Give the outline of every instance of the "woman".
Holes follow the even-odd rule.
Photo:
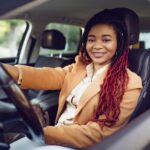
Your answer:
[[[7,69],[18,82],[22,88],[45,89],[50,89],[52,90],[61,89],[59,100],[59,105],[56,120],[56,126],[48,126],[44,128],[45,144],[63,145],[75,148],[85,149],[91,146],[120,129],[128,122],[128,120],[135,108],[142,88],[141,78],[127,68],[128,64],[128,51],[129,43],[127,35],[127,30],[124,22],[121,20],[119,15],[113,14],[111,9],[107,9],[93,16],[87,23],[80,46],[79,56],[76,57],[76,61],[75,63],[63,68],[36,68],[25,66],[21,66],[19,65],[15,67],[5,65]]]

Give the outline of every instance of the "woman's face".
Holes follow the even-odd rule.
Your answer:
[[[105,24],[100,24],[93,26],[89,32],[87,39],[86,48],[87,52],[91,59],[94,64],[94,67],[98,69],[99,68],[111,62],[113,57],[115,54],[117,47],[117,36],[116,32],[113,27],[113,26]]]

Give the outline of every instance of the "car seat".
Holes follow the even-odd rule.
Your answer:
[[[53,29],[48,29],[44,31],[43,30],[41,41],[41,47],[48,50],[51,49],[56,50],[54,51],[60,50],[64,50],[66,44],[66,40],[64,36],[60,31]],[[72,58],[63,57],[55,56],[40,55],[37,59],[35,65],[33,66],[38,67],[63,67],[74,62],[74,59]],[[49,91],[37,90],[28,90],[27,94],[29,99],[30,99],[41,96],[47,93],[49,93]]]
[[[130,49],[129,54],[129,60],[128,58],[129,63],[129,67],[132,71],[136,73],[141,77],[142,81],[143,88],[139,98],[137,106],[130,119],[130,121],[139,115],[143,112],[150,108],[150,51],[143,48],[144,49]],[[121,17],[123,21],[125,21],[126,26],[127,28],[129,43],[131,45],[138,43],[140,30],[139,23],[139,19],[136,13],[133,11],[127,8],[114,8],[113,10],[112,8],[112,13],[120,14]]]
[[[41,41],[41,48],[44,48],[46,50],[51,50],[49,49],[56,51],[63,51],[65,49],[66,43],[66,39],[64,35],[59,31],[55,29],[48,29],[44,31],[43,30]],[[73,62],[73,59],[71,58],[64,57],[44,55],[40,55],[37,59],[36,64],[35,62],[35,67],[59,67],[57,66],[63,67]]]
[[[137,73],[142,79],[143,88],[139,98],[138,101],[138,103],[135,110],[134,111],[130,119],[130,121],[137,117],[139,115],[144,112],[150,108],[150,51],[145,49],[137,49],[135,50],[130,50],[129,57],[129,68],[133,71]]]

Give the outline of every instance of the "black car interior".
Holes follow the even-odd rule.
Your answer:
[[[150,108],[150,51],[143,49],[139,49],[135,50],[131,50],[129,54],[129,68],[133,71],[137,73],[142,79],[143,88],[139,98],[138,101],[138,103],[135,110],[134,111],[130,119],[130,121],[141,114],[142,113]]]
[[[143,87],[143,89],[139,98],[137,107],[131,117],[130,121],[141,114],[143,112],[149,109],[150,107],[150,64],[150,51],[148,51],[144,49],[131,49],[129,53],[129,68],[133,71],[137,73],[142,79]],[[23,127],[18,127],[20,126],[20,122],[19,121],[17,128],[16,126],[16,130],[18,129],[17,133],[25,133],[28,137],[33,135],[33,134],[37,133],[41,136],[41,129],[40,125],[37,130],[40,130],[40,131],[36,131],[36,130],[32,125],[33,122],[30,120],[28,120],[27,114],[21,113],[21,111],[20,110],[25,108],[26,107],[21,107],[21,101],[19,100],[20,96],[16,98],[14,96],[13,98],[13,102],[21,115],[17,114],[13,104],[8,103],[5,105],[5,102],[1,102],[1,106],[5,106],[5,110],[3,110],[3,107],[0,107],[0,112],[1,117],[0,118],[5,118],[5,120],[0,119],[0,141],[4,141],[0,143],[0,149],[9,149],[9,147],[5,142],[3,139],[3,133],[7,132],[6,131],[6,127],[5,124],[7,119],[9,119],[9,114],[5,114],[7,109],[9,113],[10,106],[13,109],[11,109],[15,114],[13,118],[17,122],[18,115],[24,119],[22,120],[27,120]],[[39,104],[39,105],[43,111],[54,112],[58,111],[57,110],[57,106],[59,91],[35,91],[31,90],[27,91],[27,97],[28,97],[32,100],[27,103],[27,112],[29,112],[28,110],[33,111],[31,104]],[[113,10],[120,13],[125,21],[127,26],[130,44],[134,44],[138,42],[139,34],[139,24],[137,15],[133,12],[125,8],[118,8],[120,9]],[[43,47],[50,48],[59,49],[59,50],[64,48],[65,44],[65,37],[59,32],[55,30],[48,30],[43,32],[43,36],[41,44]],[[71,59],[65,57],[49,56],[39,56],[35,65],[35,67],[45,67],[43,66],[50,67],[62,67],[75,61],[71,57]],[[4,90],[6,86],[6,85],[11,86],[10,78],[9,77],[3,78],[6,71],[1,71],[0,74],[1,78],[0,81],[0,85]],[[51,120],[50,124],[54,126],[54,123],[55,113],[49,113]],[[32,133],[27,133],[28,129],[30,131],[29,132],[33,131]],[[3,81],[4,79],[5,81],[5,87],[3,83]],[[61,42],[59,47],[57,43]],[[17,94],[18,90],[13,92]],[[27,100],[23,101],[26,103],[28,99],[24,98]],[[35,120],[38,118],[34,116]],[[3,67],[0,67],[2,70],[3,70]],[[28,128],[34,128],[30,130]],[[15,103],[19,101],[20,103]],[[36,135],[38,138],[38,134]],[[53,37],[54,39],[50,38]]]

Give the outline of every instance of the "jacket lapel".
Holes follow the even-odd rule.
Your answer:
[[[96,77],[96,78],[85,91],[82,96],[80,100],[79,105],[78,104],[76,115],[82,110],[89,100],[92,100],[90,99],[100,91],[100,87],[102,84],[106,75],[107,71],[107,68],[102,74]]]
[[[71,72],[67,78],[67,82],[66,84],[70,86],[65,86],[65,92],[63,93],[63,97],[59,102],[59,106],[57,115],[56,120],[58,119],[60,115],[63,110],[66,100],[67,97],[71,92],[76,85],[80,83],[80,82],[86,75],[86,71],[85,67],[82,66],[82,67],[76,69],[78,70]],[[107,69],[102,73],[100,73],[102,74],[97,76],[97,77],[90,85],[85,91],[81,97],[79,104],[77,108],[77,112],[76,115],[78,114],[90,99],[100,91],[100,87],[102,84],[106,75],[107,71]],[[67,88],[69,89],[66,89]]]
[[[66,96],[69,96],[67,95],[71,93],[71,92],[76,86],[77,85],[83,80],[81,79],[84,79],[86,75],[86,70],[84,69],[80,69],[82,70],[78,70],[77,72],[71,73],[69,76],[68,83],[69,87],[68,85],[69,88],[66,94]]]
[[[60,99],[59,104],[59,106],[56,119],[57,120],[63,110],[66,100],[68,96],[78,83],[80,83],[80,82],[86,75],[86,71],[84,66],[84,68],[82,67],[80,68],[78,68],[77,71],[74,71],[69,74],[67,78],[67,80],[64,91],[66,92],[63,92],[63,97],[64,98]]]

